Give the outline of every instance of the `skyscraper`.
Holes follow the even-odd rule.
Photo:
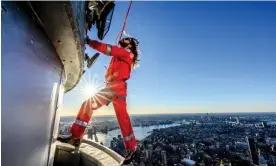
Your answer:
[[[220,166],[224,166],[224,164],[222,160],[220,160]]]
[[[115,144],[114,146],[114,141],[113,139],[110,143],[112,151],[113,149],[114,151]]]
[[[106,126],[105,130],[105,134],[109,133],[108,132],[108,126]]]
[[[228,145],[226,145],[226,151],[230,151],[230,146]]]
[[[216,142],[216,148],[218,149],[220,146],[220,144],[217,140]]]
[[[93,139],[93,129],[91,128],[89,129],[88,130],[88,139],[94,140]]]
[[[149,161],[149,150],[145,150],[145,160],[148,161]]]
[[[254,138],[250,138],[246,137],[249,147],[250,152],[252,160],[252,161],[255,165],[259,165],[259,160],[258,153],[256,145],[256,140]]]
[[[153,159],[152,158],[153,150],[153,145],[150,144],[148,147],[149,149],[149,160]]]
[[[239,119],[240,118],[236,117],[236,123],[239,124]]]
[[[161,153],[162,163],[163,166],[167,166],[167,162],[166,151],[163,150]]]
[[[97,132],[96,127],[93,127],[94,131],[95,142],[98,142],[98,139],[96,134]]]

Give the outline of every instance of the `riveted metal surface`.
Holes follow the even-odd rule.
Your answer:
[[[65,93],[69,91],[76,86],[82,76],[84,64],[84,55],[85,45],[84,41],[85,35],[85,12],[84,8],[85,2],[83,1],[75,1],[71,2],[65,1],[46,1],[36,2],[32,1],[30,3],[38,17],[41,22],[41,24],[47,35],[55,47],[58,54],[64,65],[66,73]]]
[[[2,2],[5,6],[6,13],[2,14],[1,43],[2,92],[2,106],[1,111],[2,129],[1,133],[2,159],[1,164],[5,166],[47,166],[49,150],[52,134],[52,127],[55,110],[56,101],[60,83],[63,66],[52,44],[48,42],[47,38],[38,25],[25,9],[21,7],[18,3],[12,2]]]

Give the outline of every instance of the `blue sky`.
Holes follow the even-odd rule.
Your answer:
[[[276,9],[276,2],[138,2],[134,1],[129,16],[126,29],[127,33],[140,39],[141,61],[141,67],[132,73],[132,77],[128,82],[128,110],[131,114],[158,113],[213,112],[265,111],[276,111]],[[103,42],[114,44],[116,37],[122,26],[129,2],[116,2],[116,7],[113,17],[111,28]],[[86,97],[80,93],[80,84],[75,89],[64,95],[64,101],[63,110],[64,114],[76,114],[82,102]],[[102,55],[95,64],[83,77],[86,81],[92,78],[103,85],[105,70],[104,66],[109,64],[110,57]],[[112,106],[104,107],[97,111],[96,115],[113,114]],[[96,39],[96,31],[88,33],[92,39]],[[88,47],[87,52],[91,55],[96,52]]]

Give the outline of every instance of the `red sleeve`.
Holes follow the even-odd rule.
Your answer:
[[[107,44],[99,42],[95,40],[91,40],[89,44],[90,47],[106,55],[111,56],[127,56],[129,55],[129,51],[128,53],[124,48],[120,48],[116,46],[114,46]]]

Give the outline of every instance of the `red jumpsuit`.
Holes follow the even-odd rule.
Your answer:
[[[131,123],[127,110],[126,98],[127,94],[127,84],[128,83],[124,82],[130,78],[131,67],[133,60],[133,54],[129,51],[123,48],[118,47],[96,41],[91,40],[89,46],[98,51],[107,55],[112,56],[112,58],[108,68],[105,76],[106,82],[106,87],[94,96],[85,101],[82,105],[76,118],[75,122],[70,129],[70,133],[72,133],[73,138],[82,138],[88,123],[91,118],[93,111],[99,108],[104,105],[108,105],[112,101],[114,108],[123,137],[124,143],[125,148],[132,151],[136,149],[136,140]]]

